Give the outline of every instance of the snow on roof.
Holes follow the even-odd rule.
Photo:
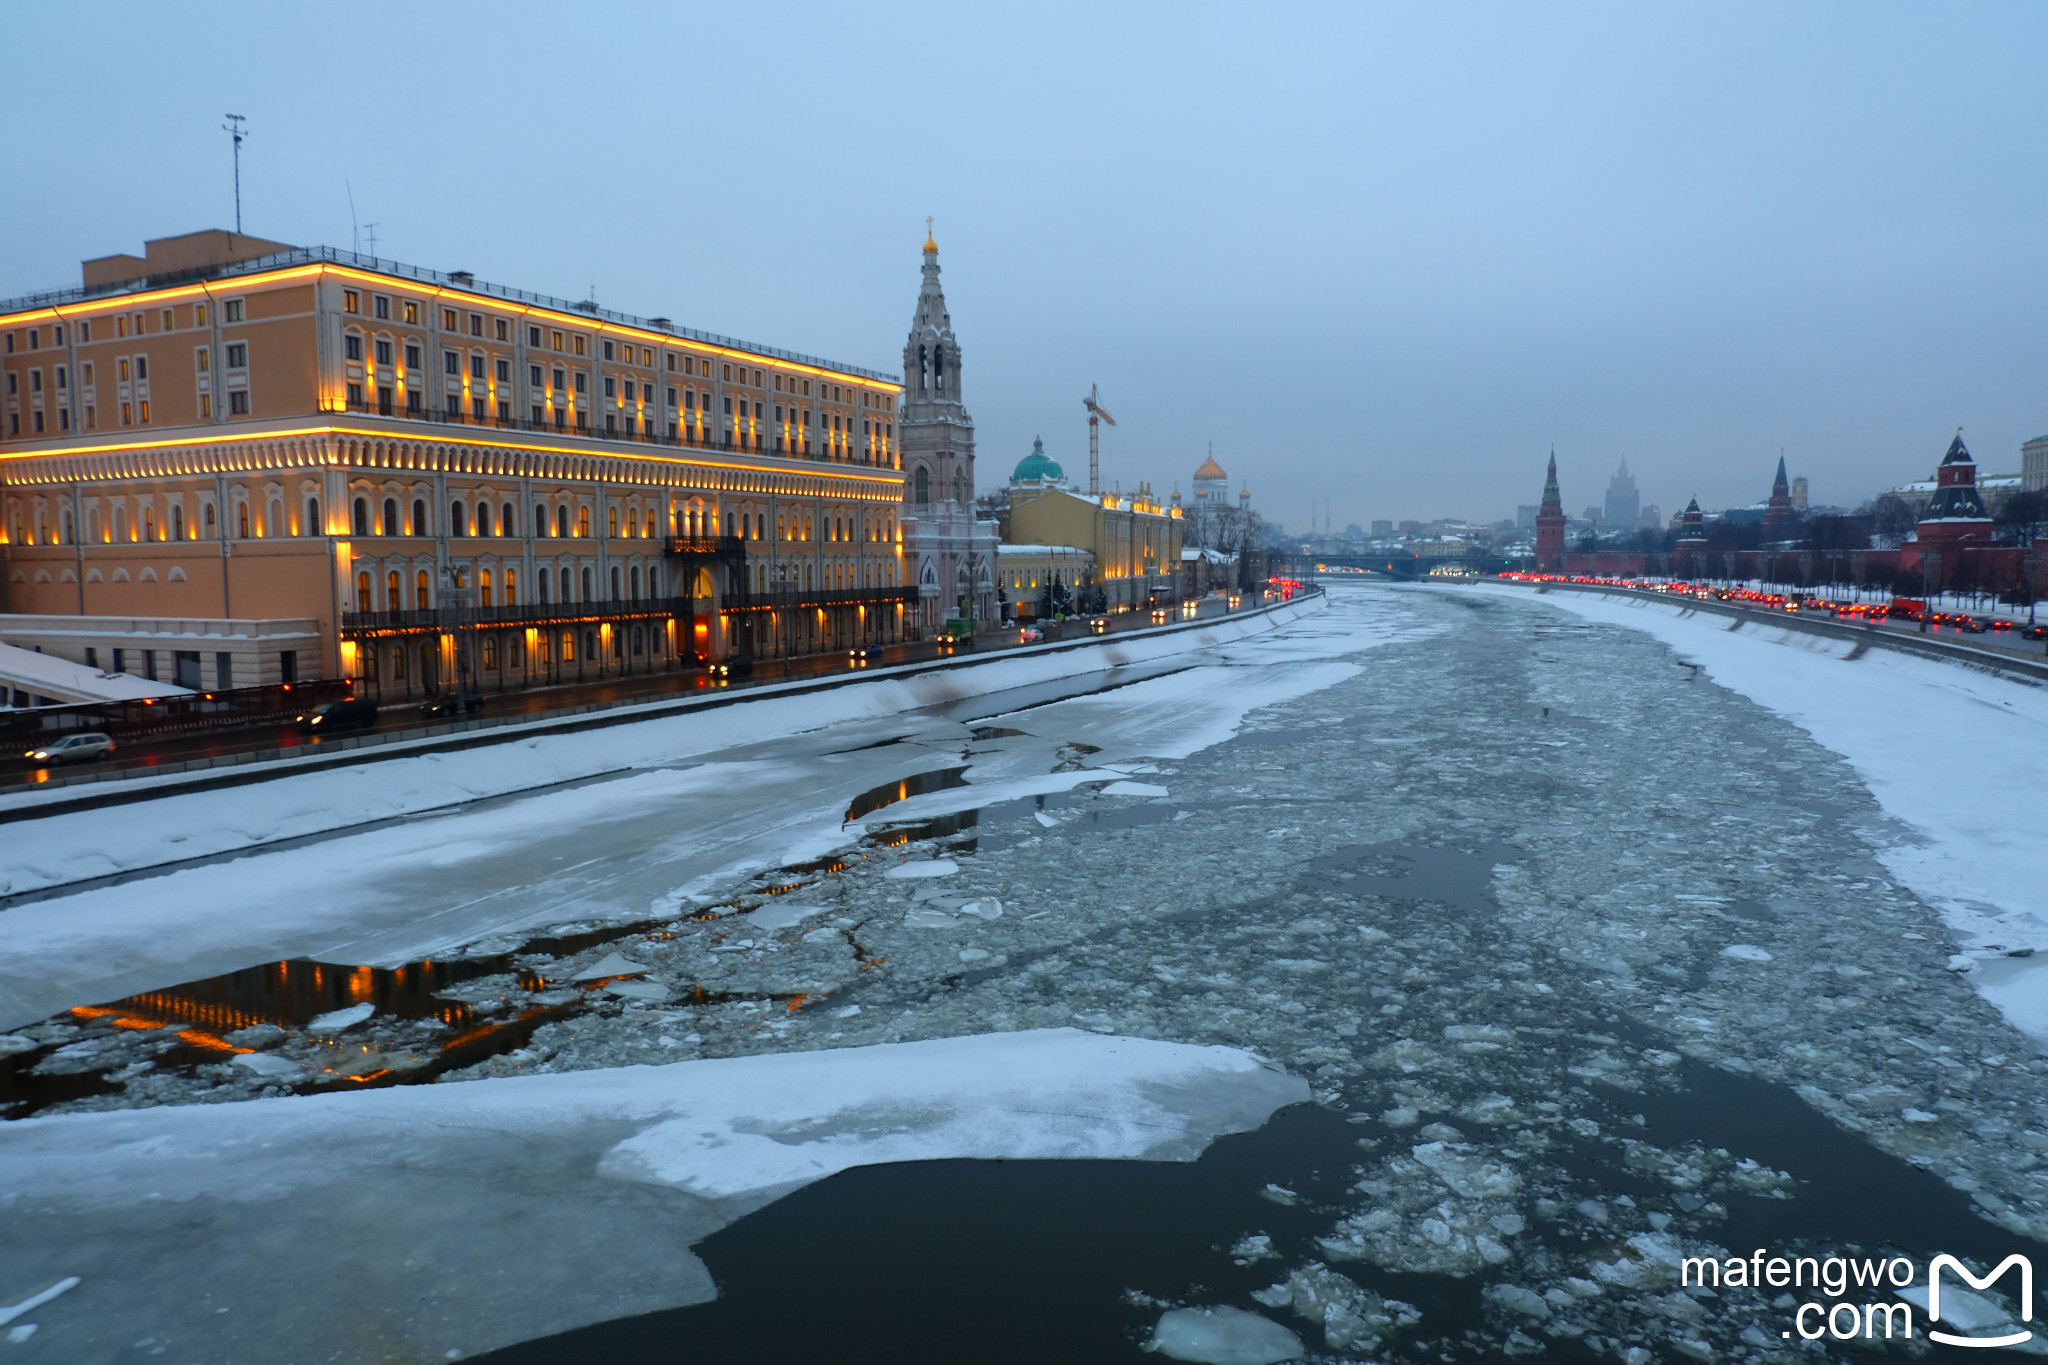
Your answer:
[[[1182,562],[1202,560],[1215,564],[1235,564],[1236,556],[1211,549],[1185,548],[1181,553]]]
[[[189,695],[189,689],[128,675],[103,673],[93,667],[0,642],[0,685],[63,702],[109,701],[171,696]]]
[[[1077,547],[1041,544],[1000,544],[998,548],[999,557],[1004,555],[1019,556],[1033,554],[1080,556],[1092,557],[1092,552],[1086,549]]]

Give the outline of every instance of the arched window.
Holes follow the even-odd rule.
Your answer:
[[[913,479],[915,505],[926,506],[930,503],[929,472],[925,466],[919,465],[915,471]]]
[[[733,513],[727,512],[725,515],[725,536],[730,537],[735,536],[735,518]]]
[[[944,362],[943,347],[935,345],[932,354],[932,385],[934,390],[942,393],[944,389]]]
[[[497,637],[493,634],[486,634],[482,640],[481,651],[482,668],[494,671],[498,669],[498,650]]]
[[[557,509],[557,528],[556,535],[560,538],[567,538],[569,534],[569,511],[565,506]]]
[[[631,597],[637,601],[641,596],[641,567],[636,565],[631,570],[630,578],[631,588]]]
[[[209,502],[204,505],[204,512],[205,532],[208,538],[212,538],[215,534],[216,519],[214,506]]]
[[[320,515],[320,506],[317,498],[309,498],[306,507],[306,529],[305,534],[309,536],[317,536],[324,533],[324,527]]]
[[[621,578],[622,576],[620,566],[613,565],[610,571],[610,580],[611,596],[614,601],[622,598]]]
[[[415,582],[415,609],[426,610],[431,609],[431,577],[429,571],[422,569],[417,572]]]
[[[401,573],[397,570],[391,570],[387,576],[386,610],[393,612],[402,611],[401,590]]]
[[[608,534],[610,538],[618,538],[620,533],[620,523],[619,510],[615,507],[608,510]]]
[[[182,541],[186,538],[182,504],[172,504],[171,514],[172,540]],[[65,518],[65,533],[67,541],[72,538],[72,533],[70,513],[67,511]]]
[[[430,534],[429,524],[426,512],[426,505],[424,501],[416,499],[412,505],[412,515],[411,534],[417,537]]]
[[[591,519],[589,506],[582,506],[578,510],[576,535],[580,538],[589,538],[591,531]]]
[[[493,605],[492,594],[492,575],[490,570],[484,570],[479,573],[479,605],[483,607],[489,607]]]
[[[250,526],[249,505],[245,500],[237,504],[237,537],[243,539],[249,538],[250,532]]]
[[[752,518],[751,513],[742,513],[741,518],[741,524],[740,534],[742,539],[751,538]]]
[[[661,570],[655,566],[649,566],[647,574],[648,597],[657,598],[661,595],[660,578]]]
[[[540,504],[535,504],[533,524],[535,538],[547,537],[549,530],[549,519],[546,507]]]
[[[537,583],[538,601],[543,604],[548,603],[550,599],[550,574],[548,568],[542,567],[537,572]]]
[[[372,577],[366,570],[357,575],[357,610],[364,612],[374,611],[375,607],[373,596]]]
[[[645,538],[655,538],[657,531],[656,515],[652,510],[648,510],[645,515],[644,522],[644,532]]]
[[[143,530],[142,539],[146,542],[154,542],[157,538],[155,528],[153,509],[145,506],[142,510],[142,524]],[[39,514],[39,518],[44,514]]]
[[[585,566],[581,572],[581,601],[590,601],[594,596],[593,586],[594,578],[593,568]]]
[[[517,536],[517,524],[514,506],[509,502],[504,504],[501,510],[500,533],[505,536]]]
[[[493,534],[493,518],[491,506],[487,503],[480,501],[476,506],[476,534],[480,537],[487,537]]]
[[[518,606],[516,569],[508,568],[504,570],[504,605],[509,607]]]
[[[116,505],[113,510],[111,520],[111,536],[113,543],[124,543],[128,540],[126,509],[121,505]]]
[[[381,535],[394,536],[401,534],[397,500],[388,498],[383,501],[383,521]]]
[[[920,344],[918,350],[919,372],[919,386],[921,390],[928,388],[929,360],[927,349],[924,344]]]
[[[450,534],[454,537],[461,537],[467,535],[467,528],[466,509],[461,501],[455,501],[450,504]]]
[[[352,512],[352,531],[355,536],[361,537],[369,535],[369,514],[367,501],[359,496],[353,501]]]

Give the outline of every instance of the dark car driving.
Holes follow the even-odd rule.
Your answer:
[[[321,704],[296,716],[294,722],[297,728],[311,732],[324,732],[356,726],[368,726],[375,723],[379,708],[375,700],[367,698],[351,698]]]

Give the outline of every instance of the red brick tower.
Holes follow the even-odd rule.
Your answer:
[[[1539,573],[1562,573],[1565,542],[1566,517],[1562,508],[1553,448],[1550,458],[1545,486],[1536,520],[1536,568]]]
[[[1784,458],[1782,452],[1777,468],[1763,521],[1765,540],[1781,540],[1791,535],[1797,522],[1797,516],[1790,493]]]
[[[1917,539],[1923,547],[1938,548],[1959,542],[1989,543],[1993,537],[1993,522],[1986,509],[1976,483],[1976,466],[1960,437],[1959,429],[1936,473],[1937,489],[1917,525]]]

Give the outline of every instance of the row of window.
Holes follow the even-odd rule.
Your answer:
[[[404,600],[405,575],[397,568],[384,572],[382,598],[376,592],[376,579],[370,570],[359,571],[356,580],[356,611],[431,610],[433,602],[432,574],[422,567],[413,573],[411,602]],[[550,603],[558,583],[561,603],[597,600],[595,568],[585,565],[576,576],[567,566],[553,572],[548,566],[535,570],[536,602]],[[609,574],[612,601],[660,597],[663,580],[660,566],[614,565]],[[476,573],[477,606],[518,606],[520,589],[517,568],[505,567],[498,571],[483,569]]]
[[[509,319],[444,306],[440,312],[442,332],[460,335],[465,329],[470,336],[510,342],[512,324]],[[777,373],[771,378],[764,369],[720,361],[721,380],[775,391],[812,396],[812,379]],[[582,356],[588,354],[589,338],[582,333],[528,323],[527,347]],[[395,299],[389,295],[371,294],[369,317],[420,326],[423,306],[416,300]],[[600,341],[602,359],[626,364],[636,364],[645,369],[656,368],[655,349],[607,338]],[[663,350],[664,364],[669,372],[711,377],[713,363],[710,358]],[[854,402],[851,386],[818,382],[819,396],[835,402]],[[343,290],[343,313],[363,316],[363,294],[358,289]],[[886,396],[862,389],[859,401],[869,407],[886,404]]]
[[[116,338],[145,334],[149,311],[138,311],[113,316]],[[223,302],[223,318],[226,323],[240,323],[246,320],[244,300],[234,299]],[[157,331],[167,333],[179,330],[176,308],[158,309],[159,323]],[[207,303],[190,304],[193,328],[204,328],[210,326],[210,311]],[[44,329],[38,326],[25,329],[26,350],[34,352],[43,348]],[[60,323],[50,326],[49,344],[54,348],[65,347],[65,325]],[[92,340],[92,319],[78,321],[78,344],[90,344]],[[4,334],[4,352],[15,354],[19,332],[11,330]]]
[[[887,543],[894,539],[894,520],[883,515],[862,527],[856,518],[840,515],[823,518],[822,529],[815,514],[778,516],[775,523],[777,540],[812,541],[822,532],[827,543],[861,539],[868,543]],[[387,497],[373,509],[372,499],[358,496],[352,502],[351,528],[354,536],[435,536],[426,499],[411,500],[409,519],[402,517],[401,500]],[[451,537],[518,537],[521,533],[513,502],[496,508],[487,503],[468,504],[454,499],[448,508]],[[588,538],[591,534],[591,510],[587,506],[575,509],[573,525],[570,506],[534,506],[533,538]],[[656,510],[637,512],[614,507],[608,510],[607,534],[612,538],[655,538],[662,533]],[[671,510],[667,534],[681,536],[711,535],[706,508],[690,507]],[[768,527],[767,514],[727,512],[725,534],[756,540],[765,538]],[[316,501],[309,501],[308,525],[318,525]]]

